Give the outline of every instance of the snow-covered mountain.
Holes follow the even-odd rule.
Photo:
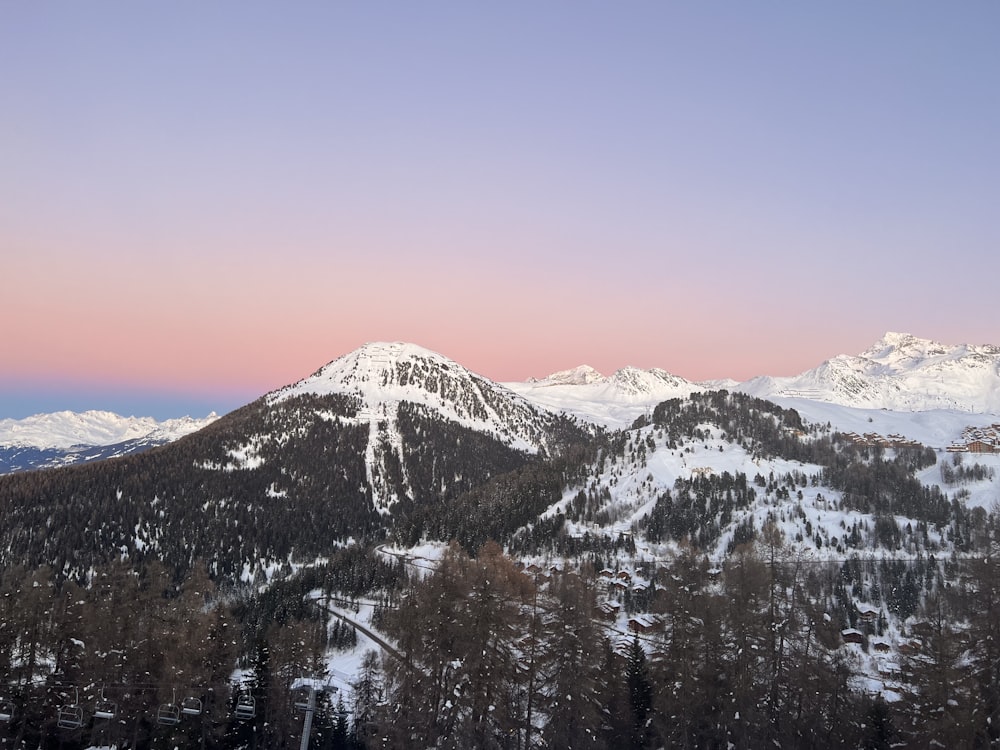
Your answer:
[[[204,418],[184,417],[162,421],[158,421],[151,417],[125,417],[109,411],[90,410],[85,412],[63,411],[36,415],[21,419],[0,419],[0,445],[11,446],[66,449],[76,446],[110,445],[140,438],[148,438],[155,441],[168,442],[200,429],[218,418],[215,412]]]
[[[789,404],[806,414],[822,403],[854,409],[843,421],[821,409],[838,429],[857,422],[860,411],[1000,414],[1000,347],[987,345],[947,345],[901,333],[888,333],[860,355],[838,355],[795,377],[760,376],[739,384],[734,381],[692,382],[663,370],[625,367],[607,377],[586,364],[523,382],[495,383],[430,350],[408,343],[371,343],[338,358],[312,375],[265,397],[272,406],[302,394],[350,396],[361,404],[353,421],[364,424],[370,432],[368,459],[376,463],[387,447],[400,456],[397,417],[402,402],[493,438],[512,449],[534,453],[544,447],[553,415],[560,414],[611,428],[624,428],[665,400],[723,388]],[[212,422],[216,415],[201,419],[184,418],[159,422],[147,417],[123,417],[107,412],[91,411],[82,413],[60,412],[18,420],[0,419],[0,472],[61,465],[128,453],[175,440]]]
[[[173,441],[202,428],[216,420],[218,416],[213,413],[204,418],[184,417],[162,421],[149,417],[122,416],[112,412],[92,410],[84,412],[63,411],[36,415],[21,419],[0,419],[0,473],[68,465],[131,453]]]
[[[886,409],[896,411],[923,411],[935,409],[950,409],[976,413],[983,412],[1000,413],[1000,345],[947,345],[903,333],[889,332],[860,355],[838,355],[799,375],[790,377],[761,376],[737,385],[733,389],[763,398],[787,397],[808,399],[854,407]]]
[[[411,343],[369,343],[332,361],[307,378],[269,394],[253,407],[259,412],[252,425],[226,444],[227,458],[207,460],[202,466],[229,469],[259,468],[264,462],[289,462],[289,450],[311,451],[323,447],[298,444],[307,434],[322,442],[350,432],[361,445],[361,460],[364,479],[358,491],[365,499],[360,501],[385,513],[398,503],[422,503],[471,489],[497,474],[556,450],[563,430],[580,431],[564,417],[540,407],[508,389],[470,371],[446,357]]]
[[[15,474],[0,480],[0,510],[22,513],[26,525],[45,526],[51,498],[59,498],[57,529],[40,542],[39,555],[64,567],[65,533],[72,522],[106,529],[106,541],[94,554],[148,554],[213,559],[221,575],[250,579],[261,560],[312,559],[329,554],[330,546],[362,538],[382,538],[390,528],[415,541],[425,528],[470,523],[483,528],[483,520],[464,510],[489,488],[501,488],[513,511],[531,519],[527,486],[545,501],[557,492],[562,470],[548,465],[590,441],[598,431],[535,406],[513,392],[473,373],[444,357],[414,345],[374,343],[340,357],[308,377],[231,412],[199,432],[153,451],[26,478]],[[0,537],[0,564],[4,563],[4,539]]]
[[[534,453],[544,446],[546,438],[545,428],[551,421],[551,416],[508,388],[473,373],[452,360],[415,344],[374,342],[368,344],[329,363],[309,377],[269,395],[266,399],[273,405],[295,396],[306,394],[319,395],[340,394],[357,398],[360,404],[357,419],[370,425],[374,435],[380,430],[396,434],[395,422],[399,405],[404,402],[424,408],[441,418],[492,436],[514,449]]]
[[[760,376],[744,382],[728,379],[696,383],[659,369],[642,370],[628,366],[607,377],[586,365],[523,381],[503,384],[541,407],[613,428],[626,427],[661,401],[701,392],[724,389],[787,403],[807,412],[811,405],[830,404],[857,410],[888,410],[894,412],[952,412],[994,415],[1000,414],[1000,345],[947,345],[901,333],[888,333],[860,355],[838,355],[795,377]],[[839,426],[836,411],[830,421]],[[855,413],[845,423],[857,422]]]
[[[620,428],[631,424],[636,418],[648,413],[656,404],[668,399],[681,397],[706,390],[704,386],[686,380],[661,369],[642,370],[634,367],[625,367],[606,377],[592,367],[583,365],[572,369],[558,372],[541,379],[531,379],[522,383],[511,382],[504,385],[533,403],[553,411],[564,413],[611,428]]]
[[[602,563],[598,592],[609,627],[661,638],[641,624],[683,591],[693,594],[670,612],[684,615],[685,601],[746,591],[754,595],[732,601],[759,607],[732,620],[743,624],[763,617],[768,591],[785,607],[759,633],[777,633],[802,597],[822,635],[801,652],[839,655],[868,693],[899,701],[898,678],[904,647],[913,652],[922,598],[949,572],[936,561],[981,558],[975,544],[989,539],[983,519],[996,502],[1000,454],[951,456],[945,448],[967,425],[999,422],[956,405],[991,405],[998,351],[992,347],[950,347],[892,333],[858,357],[837,357],[817,369],[810,388],[788,386],[771,402],[730,387],[727,393],[656,370],[626,368],[606,377],[586,365],[525,383],[496,384],[435,353],[408,343],[372,343],[331,362],[312,375],[228,414],[197,434],[147,453],[63,470],[0,479],[0,567],[41,563],[77,579],[109,561],[160,559],[179,570],[201,559],[219,580],[258,584],[309,565],[313,581],[365,577],[360,567],[322,568],[341,546],[411,549],[456,540],[471,551],[492,538],[525,561],[571,569],[577,562]],[[883,394],[906,395],[911,410],[947,397],[946,408],[903,411],[881,408]],[[620,432],[582,429],[559,411],[617,428]],[[93,438],[76,420],[64,425],[65,441]],[[775,565],[786,564],[791,586],[773,587]],[[755,569],[770,554],[772,577],[742,574]],[[891,437],[886,447],[863,432]],[[727,610],[713,605],[703,611],[714,616]],[[847,638],[871,637],[872,648]],[[290,588],[300,606],[303,589]],[[743,556],[756,544],[758,559]]]

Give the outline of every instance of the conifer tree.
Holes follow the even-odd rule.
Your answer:
[[[652,704],[652,687],[645,652],[636,635],[630,645],[626,668],[626,678],[631,719],[630,736],[630,747],[637,750],[647,747],[650,735],[649,721]]]

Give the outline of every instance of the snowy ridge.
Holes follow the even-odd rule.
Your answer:
[[[11,419],[0,419],[0,446],[13,447],[47,448],[65,450],[80,446],[106,446],[144,438],[154,442],[168,442],[205,427],[219,417],[213,413],[202,419],[186,417],[158,422],[151,417],[124,417],[111,412],[93,410],[80,413],[65,411],[36,415],[19,420]]]
[[[359,397],[362,405],[358,418],[379,421],[393,418],[395,406],[404,401],[425,406],[447,419],[478,431],[491,433],[511,447],[532,452],[538,451],[538,422],[543,416],[527,401],[501,385],[471,372],[450,359],[415,344],[397,343],[371,343],[334,360],[309,377],[272,394],[267,398],[274,404],[300,394],[324,395],[337,393]]]
[[[543,379],[533,379],[523,383],[504,383],[506,387],[534,403],[551,411],[562,412],[612,428],[626,427],[663,400],[688,396],[692,393],[707,390],[704,386],[686,380],[661,369],[642,370],[634,367],[625,367],[608,376],[604,376],[589,366],[583,365],[576,368],[555,373]]]
[[[531,378],[526,382],[543,386],[550,385],[587,385],[593,383],[604,382],[607,378],[594,368],[588,365],[581,365],[574,368],[553,373],[542,379]]]
[[[440,419],[490,436],[513,450],[535,454],[547,444],[546,430],[555,420],[554,416],[504,387],[473,373],[442,355],[413,344],[403,343],[370,343],[329,363],[311,376],[267,396],[268,404],[276,407],[294,397],[304,395],[348,395],[358,402],[357,412],[349,421],[368,427],[365,455],[366,478],[376,508],[383,513],[401,499],[399,493],[411,497],[416,495],[407,472],[407,454],[413,447],[406,445],[398,422],[402,404],[413,405]]]
[[[907,334],[889,332],[860,355],[839,355],[797,376],[783,378],[763,376],[739,384],[735,389],[762,398],[803,398],[856,407],[881,408],[899,411],[923,411],[935,409],[953,409],[968,412],[1000,412],[1000,347],[989,345],[946,345]]]
[[[376,424],[385,424],[391,434],[397,432],[393,426],[399,402],[407,402],[424,406],[446,419],[477,431],[489,433],[513,448],[534,453],[540,448],[540,425],[549,418],[523,398],[506,388],[471,372],[448,358],[412,343],[370,343],[331,362],[309,377],[267,396],[273,405],[297,395],[310,394],[317,395],[342,394],[358,397],[362,405],[357,418]]]

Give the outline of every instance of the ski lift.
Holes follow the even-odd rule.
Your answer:
[[[255,698],[247,693],[242,693],[237,700],[234,713],[236,718],[242,720],[246,720],[253,719],[256,714]]]
[[[79,694],[78,689],[74,688],[75,692],[75,700],[73,704],[63,706],[59,709],[57,717],[57,726],[62,729],[74,730],[83,726],[84,722],[84,715],[83,708],[79,703]]]
[[[175,704],[168,703],[160,705],[157,711],[157,722],[162,725],[177,725],[180,721],[180,712],[179,707]]]
[[[109,720],[114,718],[117,713],[117,706],[115,702],[106,699],[104,693],[104,689],[102,686],[100,699],[96,702],[94,714],[95,719]]]
[[[295,708],[302,710],[310,710],[309,697],[310,689],[303,686],[303,688],[296,688],[294,691],[295,698],[294,703]]]
[[[9,722],[12,720],[14,712],[14,705],[12,700],[2,696],[0,696],[0,721],[5,722]]]
[[[293,686],[294,705],[296,709],[307,711],[316,711],[315,694],[320,693],[336,693],[339,689],[334,685],[330,683],[320,683],[314,680],[307,682],[303,680],[296,683],[298,686]],[[310,696],[314,697],[310,701]]]
[[[182,701],[180,706],[181,712],[184,715],[196,716],[201,714],[203,710],[203,703],[201,699],[196,697],[185,697]]]
[[[176,702],[176,691],[174,691],[171,703],[165,703],[160,705],[157,711],[157,722],[162,725],[177,725],[180,721],[180,708]]]

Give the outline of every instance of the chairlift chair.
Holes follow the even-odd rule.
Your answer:
[[[201,714],[203,710],[203,703],[201,699],[196,697],[185,697],[182,701],[180,706],[182,715],[196,716]]]
[[[82,707],[77,705],[71,705],[60,708],[58,714],[57,726],[62,729],[68,729],[70,730],[77,729],[83,726],[84,720]]]
[[[95,705],[94,715],[95,719],[109,720],[114,718],[117,713],[117,706],[115,702],[105,699],[103,687],[100,698]]]
[[[295,709],[304,710],[309,710],[309,703],[308,699],[309,695],[309,688],[303,687],[294,690],[295,697],[294,702]]]
[[[244,694],[238,698],[234,713],[236,718],[242,720],[246,720],[253,719],[256,714],[255,700],[252,695]]]
[[[166,703],[160,705],[157,711],[157,722],[162,725],[177,725],[180,721],[180,708],[176,704],[170,703]]]
[[[76,694],[74,703],[60,708],[57,715],[57,726],[62,729],[72,730],[81,728],[84,723],[84,715],[83,708],[79,703],[79,691],[75,689]]]
[[[164,703],[160,705],[157,711],[157,722],[162,725],[177,725],[180,721],[180,708],[176,701],[176,691],[174,691],[171,703]]]

